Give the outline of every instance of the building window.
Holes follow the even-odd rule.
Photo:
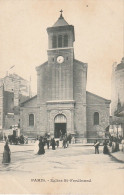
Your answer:
[[[94,114],[94,125],[99,125],[99,114],[100,113],[96,112]]]
[[[68,35],[64,35],[64,47],[68,47]]]
[[[34,126],[34,114],[30,114],[29,117],[29,126]]]
[[[59,48],[62,47],[62,35],[59,35],[58,38],[58,46]]]
[[[55,36],[53,36],[52,41],[52,48],[56,48],[57,46],[57,37]]]

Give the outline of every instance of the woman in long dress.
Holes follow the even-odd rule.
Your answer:
[[[38,137],[35,142],[34,149],[34,154],[38,154],[38,147],[39,149],[38,145],[39,147],[39,142]]]
[[[105,140],[103,144],[104,148],[103,146],[103,153],[105,154],[109,154],[109,151],[108,146],[106,140]]]
[[[11,159],[10,156],[11,154],[10,149],[8,144],[8,140],[5,144],[4,149],[3,155],[3,159],[2,163],[5,164],[6,164],[10,163]]]
[[[56,144],[54,137],[51,142],[52,147],[52,151],[53,150],[57,149],[55,148]]]
[[[44,142],[42,138],[40,138],[39,145],[39,149],[38,154],[40,155],[45,153],[44,144]]]

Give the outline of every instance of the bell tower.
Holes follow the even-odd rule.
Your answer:
[[[50,101],[51,100],[73,100],[73,71],[74,51],[74,47],[73,47],[75,39],[74,30],[74,26],[68,24],[65,20],[62,14],[63,10],[59,11],[61,12],[60,16],[56,22],[52,27],[48,27],[47,29],[48,37],[48,48],[47,52],[48,56],[48,64],[50,77],[49,80],[49,97],[51,97]]]

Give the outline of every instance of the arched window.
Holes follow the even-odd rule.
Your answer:
[[[34,126],[34,114],[29,114],[29,126]]]
[[[54,36],[52,38],[52,48],[56,48],[57,46],[57,38],[58,37]]]
[[[63,114],[59,114],[55,117],[54,122],[57,123],[66,123],[66,118]]]
[[[99,114],[100,113],[96,112],[94,114],[94,125],[99,125]]]
[[[68,35],[64,35],[64,47],[68,47]]]
[[[62,47],[62,35],[59,35],[58,38],[58,46],[59,48]]]

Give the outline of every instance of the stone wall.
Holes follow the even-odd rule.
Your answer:
[[[34,96],[34,97],[29,100],[28,100],[24,103],[20,109],[20,123],[21,131],[23,134],[28,136],[29,137],[36,137],[36,136],[41,134],[40,122],[39,121],[40,110],[37,106],[37,96]],[[34,126],[29,126],[29,114],[34,114]]]
[[[74,60],[73,78],[74,96],[75,103],[74,118],[74,128],[75,132],[79,134],[83,137],[86,138],[86,91],[87,73],[87,64],[81,62],[76,60]]]
[[[67,101],[67,100],[65,101],[47,102],[47,117],[48,123],[47,121],[48,133],[49,131],[51,135],[54,135],[54,121],[55,117],[59,114],[63,114],[66,118],[67,122],[67,126],[66,127],[67,133],[72,133],[70,134],[74,133],[74,103],[76,102],[72,101]]]
[[[87,126],[87,138],[91,138],[89,139],[96,138],[104,138],[105,133],[105,129],[109,124],[110,107],[110,101],[100,97],[91,93],[87,92],[86,100],[87,98],[86,110]],[[99,113],[99,124],[97,125],[94,124],[94,113],[97,112]]]

